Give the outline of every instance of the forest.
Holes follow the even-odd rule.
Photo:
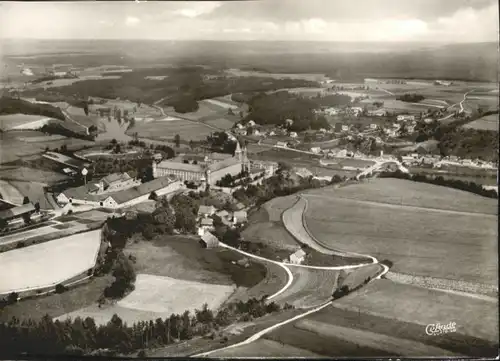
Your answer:
[[[0,98],[0,115],[16,114],[18,113],[30,115],[38,115],[58,119],[64,121],[65,117],[60,109],[48,104],[41,104],[33,103],[20,99],[12,98],[4,96]]]

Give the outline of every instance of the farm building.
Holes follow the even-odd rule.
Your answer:
[[[397,121],[415,121],[415,116],[413,115],[398,115],[397,117]]]
[[[251,169],[263,170],[267,176],[273,175],[277,169],[278,168],[278,164],[277,162],[269,161],[255,160],[251,162]]]
[[[206,181],[208,184],[213,185],[227,174],[236,175],[243,171],[249,169],[249,164],[246,147],[242,150],[238,141],[234,156],[221,160],[214,161],[208,156],[205,164],[187,164],[182,162],[178,162],[170,160],[166,160],[159,163],[153,162],[153,173],[154,177],[158,177],[170,175],[174,176],[182,181]]]
[[[0,220],[7,222],[10,222],[32,214],[36,211],[34,206],[32,203],[28,203],[23,205],[0,211]]]
[[[313,153],[318,154],[321,152],[321,148],[319,147],[313,147],[309,150]]]
[[[247,222],[247,212],[242,210],[241,211],[237,211],[233,213],[233,223],[235,224],[239,224]]]
[[[131,206],[148,200],[151,193],[154,192],[159,196],[170,194],[182,188],[184,183],[169,177],[162,177],[130,188],[115,192],[97,193],[93,193],[97,186],[93,184],[89,184],[80,187],[68,189],[58,195],[57,198],[58,203],[63,204],[92,205],[97,207],[101,207],[114,209]]]
[[[113,173],[101,179],[98,185],[99,189],[99,192],[103,193],[104,192],[114,192],[120,190],[127,189],[141,184],[141,181],[132,178],[126,173]]]
[[[201,205],[198,210],[198,216],[204,218],[208,217],[214,214],[216,210],[214,206],[209,206]]]
[[[209,232],[206,232],[201,236],[200,243],[201,244],[203,248],[214,248],[218,247],[219,241],[216,236]]]
[[[276,144],[277,147],[288,147],[288,143],[287,142],[279,141]]]
[[[306,253],[304,250],[300,249],[291,255],[289,259],[290,263],[295,264],[300,264],[304,261],[306,254]]]
[[[387,115],[387,111],[382,109],[378,109],[378,110],[369,111],[368,114],[370,116],[379,116],[377,117],[385,116]]]
[[[208,231],[210,231],[214,229],[213,223],[213,219],[209,218],[202,218],[200,222],[200,224],[198,228],[198,235],[202,236],[204,234]]]

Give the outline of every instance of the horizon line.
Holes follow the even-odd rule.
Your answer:
[[[292,42],[315,43],[350,43],[354,44],[359,43],[392,43],[397,44],[401,43],[418,44],[481,44],[497,43],[497,40],[470,42],[472,41],[463,42],[457,41],[453,42],[439,41],[402,40],[365,40],[361,41],[345,40],[307,40],[263,39],[237,39],[233,40],[229,39],[161,39],[139,38],[131,38],[127,39],[119,38],[102,38],[98,39],[92,38],[2,38],[0,42],[5,41],[141,41],[190,42],[197,42],[201,41],[206,42],[266,42],[270,43],[275,42]]]

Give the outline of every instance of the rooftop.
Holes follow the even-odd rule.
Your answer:
[[[204,172],[204,168],[200,165],[189,164],[167,160],[165,160],[157,164],[158,169],[159,168],[163,168],[179,170],[193,172]]]
[[[227,159],[208,165],[208,169],[213,172],[229,167],[234,165],[239,164],[239,160],[236,158],[232,157]]]
[[[18,217],[24,214],[35,211],[35,207],[32,203],[28,203],[23,205],[0,211],[0,219],[8,219]]]
[[[126,202],[139,197],[161,189],[166,187],[171,183],[175,182],[175,179],[170,177],[161,177],[134,187],[117,192],[108,194],[119,204],[122,204]]]
[[[126,173],[114,173],[107,176],[101,179],[101,181],[109,185],[110,184],[116,182],[123,182],[128,180],[132,178],[125,172]]]

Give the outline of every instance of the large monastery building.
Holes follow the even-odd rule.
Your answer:
[[[242,150],[238,141],[234,156],[223,157],[219,155],[212,155],[208,156],[202,161],[194,163],[187,163],[171,160],[167,160],[157,163],[153,161],[153,175],[155,178],[165,176],[173,176],[182,181],[206,181],[208,185],[213,185],[227,174],[234,176],[242,172],[250,170],[246,147]]]

